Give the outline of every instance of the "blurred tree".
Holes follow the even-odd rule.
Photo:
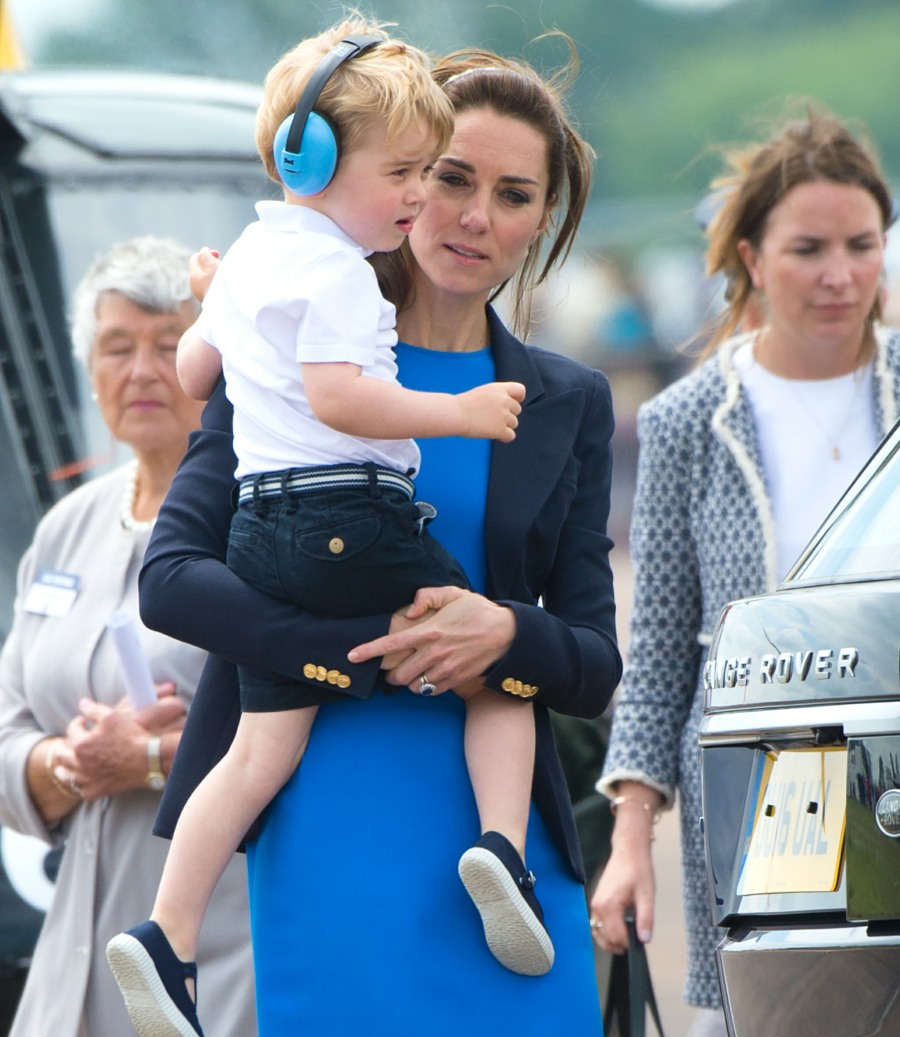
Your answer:
[[[792,16],[780,25],[773,14],[753,34],[748,27],[739,48],[716,34],[693,47],[661,54],[652,73],[646,74],[634,90],[617,97],[601,130],[603,160],[598,167],[598,187],[615,194],[627,183],[628,193],[650,195],[686,194],[699,198],[719,166],[719,147],[764,135],[784,113],[788,100],[806,98],[819,101],[850,121],[863,124],[875,141],[889,177],[900,173],[900,122],[896,119],[895,99],[900,91],[900,62],[896,59],[900,32],[900,6],[864,4],[829,18],[801,21]]]
[[[43,63],[122,66],[223,76],[260,82],[271,64],[297,41],[341,20],[348,7],[334,0],[311,4],[284,5],[283,0],[193,0],[188,8],[181,0],[156,0],[152,5],[140,0],[106,0],[101,17],[96,17],[82,30],[68,29],[48,34],[37,55]],[[454,0],[454,4],[425,8],[415,0],[386,0],[378,5],[377,20],[398,23],[400,34],[431,50],[441,51],[471,41],[469,30],[483,7],[475,0]]]
[[[900,5],[879,0],[739,0],[715,10],[664,7],[647,0],[514,0],[489,5],[480,0],[454,0],[453,4],[426,5],[417,0],[376,0],[378,19],[398,23],[400,33],[436,54],[475,44],[527,59],[546,72],[558,67],[568,56],[560,42],[534,40],[549,29],[559,28],[576,40],[581,68],[569,101],[576,120],[599,154],[595,193],[599,198],[701,196],[715,165],[708,150],[716,143],[741,139],[752,131],[747,118],[761,110],[776,110],[788,95],[815,96],[844,116],[863,120],[878,143],[888,171],[900,169],[900,123],[893,112],[900,87],[897,42],[900,38]],[[298,40],[338,20],[346,7],[335,0],[287,5],[281,0],[168,0],[105,0],[105,7],[81,31],[68,28],[49,34],[32,57],[36,63],[123,66],[214,75],[260,82],[271,63]]]

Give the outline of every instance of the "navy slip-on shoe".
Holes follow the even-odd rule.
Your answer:
[[[537,976],[546,974],[554,963],[554,949],[543,922],[543,913],[534,891],[535,879],[512,844],[500,833],[487,831],[475,845],[464,853],[459,862],[459,875],[481,916],[488,947],[496,959],[507,968],[522,975]]]
[[[186,987],[186,979],[193,979],[196,993],[197,968],[195,962],[184,962],[176,956],[162,930],[155,922],[147,921],[114,937],[107,945],[106,955],[117,983],[123,995],[130,1019],[139,1037],[203,1037],[195,1006]]]

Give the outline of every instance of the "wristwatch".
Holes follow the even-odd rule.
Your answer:
[[[166,775],[162,772],[161,749],[161,738],[157,736],[152,736],[148,739],[147,746],[148,772],[146,779],[147,786],[154,791],[161,791],[166,786]]]

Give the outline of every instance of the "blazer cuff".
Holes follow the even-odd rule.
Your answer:
[[[531,626],[525,614],[527,607],[522,602],[506,601],[497,601],[496,604],[511,609],[516,619],[516,634],[507,652],[483,674],[485,686],[524,699],[531,699],[540,692],[540,681],[533,652],[527,644],[534,639],[527,635],[527,629]]]

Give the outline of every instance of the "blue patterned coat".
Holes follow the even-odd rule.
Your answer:
[[[611,740],[599,789],[611,796],[616,781],[635,779],[658,789],[672,805],[676,786],[680,792],[683,883],[688,949],[685,1001],[712,1008],[720,1003],[714,949],[722,934],[710,922],[703,842],[698,823],[701,811],[698,729],[703,707],[702,660],[721,610],[729,601],[774,590],[777,580],[774,528],[754,416],[733,364],[734,353],[748,337],[738,336],[725,342],[716,355],[642,406],[638,414],[639,462],[631,531],[631,547],[635,583],[627,665],[613,720]],[[878,329],[871,405],[879,438],[896,421],[900,388],[900,332]]]

